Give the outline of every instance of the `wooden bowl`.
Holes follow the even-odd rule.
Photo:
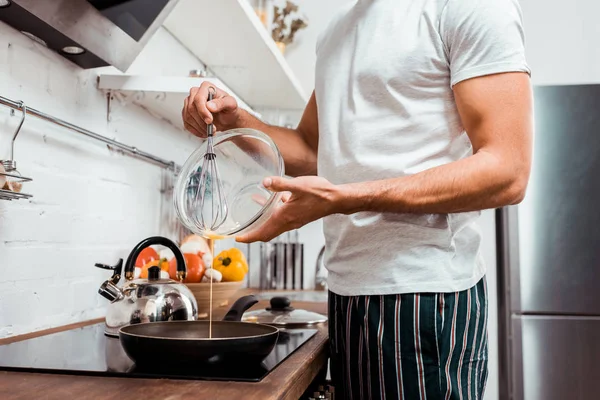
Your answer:
[[[220,307],[227,307],[235,300],[236,294],[243,284],[243,280],[238,282],[213,282],[212,292],[213,310]],[[208,316],[210,305],[210,283],[188,283],[186,285],[191,291],[196,299],[198,308],[198,317],[201,318]]]

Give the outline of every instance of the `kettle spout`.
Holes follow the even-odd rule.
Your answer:
[[[99,289],[98,293],[107,299],[112,302],[120,300],[124,298],[124,294],[122,290],[116,286],[121,278],[122,269],[123,265],[123,261],[121,258],[115,266],[111,266],[98,263],[94,265],[99,268],[113,270],[113,274],[110,279],[104,282]]]
[[[124,299],[123,291],[114,284],[111,280],[106,280],[101,286],[98,291],[98,293],[107,299],[112,302]]]

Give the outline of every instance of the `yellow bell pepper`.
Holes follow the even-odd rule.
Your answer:
[[[231,282],[236,281],[242,281],[248,272],[248,265],[244,255],[238,248],[230,248],[232,249],[221,251],[213,261],[213,268],[221,273],[223,277],[223,281],[227,281]]]

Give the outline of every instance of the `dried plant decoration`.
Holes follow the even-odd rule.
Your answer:
[[[274,11],[272,35],[273,40],[278,43],[282,43],[284,45],[289,45],[294,41],[296,33],[300,30],[306,28],[308,25],[305,17],[298,15],[298,6],[292,2],[288,0],[285,5],[285,7],[275,6]]]

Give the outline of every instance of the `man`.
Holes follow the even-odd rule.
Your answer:
[[[264,241],[323,217],[330,293],[331,374],[340,399],[482,399],[487,376],[487,301],[484,266],[480,253],[480,234],[476,224],[480,210],[519,203],[525,194],[530,168],[532,132],[532,99],[528,68],[525,60],[521,13],[517,0],[360,0],[339,11],[317,43],[316,87],[296,130],[267,125],[239,109],[234,99],[220,90],[213,102],[207,103],[208,84],[192,90],[182,110],[187,130],[204,137],[206,123],[214,123],[219,131],[239,127],[255,128],[271,136],[282,152],[290,179],[266,178],[264,184],[269,190],[287,193],[286,201],[263,227],[238,239],[243,242]]]

